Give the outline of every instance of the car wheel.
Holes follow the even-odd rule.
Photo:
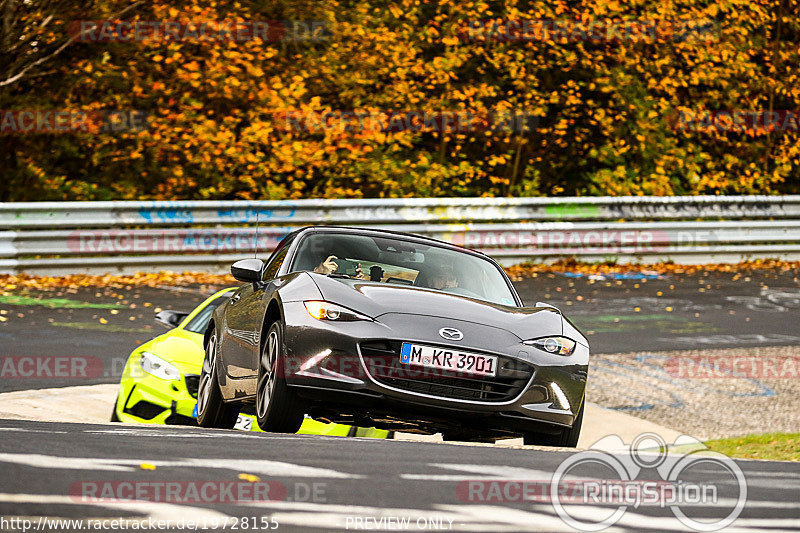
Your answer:
[[[558,434],[524,433],[523,435],[524,444],[529,445],[550,446],[576,448],[581,431],[584,408],[584,404],[582,403],[577,416],[571,428],[561,430]]]
[[[218,386],[217,349],[217,340],[216,333],[212,333],[206,346],[206,352],[203,364],[198,388],[197,403],[197,421],[199,426],[205,427],[231,429],[236,422],[238,411],[232,406],[224,403]]]
[[[116,408],[119,401],[119,395],[118,395],[115,401],[112,409],[112,413],[110,418],[110,422],[120,422],[120,420],[117,414]]]
[[[269,329],[263,346],[259,364],[258,380],[256,398],[256,416],[259,427],[265,432],[294,433],[298,431],[303,421],[303,414],[302,405],[299,399],[288,387],[283,372],[285,365],[282,326],[280,322],[275,322]]]

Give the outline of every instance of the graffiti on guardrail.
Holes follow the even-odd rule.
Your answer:
[[[545,214],[549,217],[558,219],[563,218],[590,218],[598,216],[601,211],[599,206],[590,204],[583,204],[569,203],[565,204],[545,206]]]
[[[273,248],[279,237],[289,232],[278,231],[280,225],[297,227],[307,224],[364,225],[425,235],[482,250],[507,263],[547,257],[611,257],[624,262],[628,256],[685,262],[736,261],[778,257],[789,260],[800,258],[800,195],[794,196],[695,197],[641,198],[438,198],[260,201],[145,201],[0,204],[0,225],[9,230],[0,233],[0,273],[43,272],[56,263],[61,267],[72,265],[94,271],[153,267],[188,268],[225,263],[220,252],[250,250],[254,245],[251,233],[257,218],[261,221],[265,236],[258,248],[265,252]],[[743,305],[792,308],[782,302],[762,298],[763,302],[747,301]],[[68,257],[82,255],[107,256],[95,264],[87,257]],[[178,254],[193,255],[185,264],[175,259]],[[198,254],[206,252],[205,261],[199,261]],[[150,264],[142,258],[152,253]]]
[[[734,217],[751,216],[762,217],[782,214],[783,207],[778,201],[740,201],[711,203],[707,201],[683,200],[679,202],[645,202],[633,204],[610,204],[606,207],[609,213],[620,218],[664,217],[677,218],[689,218],[697,216],[710,217]]]
[[[143,207],[138,210],[138,215],[145,221],[151,223],[158,221],[159,222],[186,223],[189,224],[194,222],[194,216],[191,208],[182,208],[179,203],[169,203],[172,205],[154,209],[147,207]]]
[[[269,222],[273,219],[288,219],[293,218],[297,210],[294,208],[281,209],[283,210],[267,209],[245,209],[217,210],[217,217],[223,221],[245,223],[249,223],[257,219],[263,222]]]

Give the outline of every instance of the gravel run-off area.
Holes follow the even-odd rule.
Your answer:
[[[587,399],[605,407],[619,410],[686,433],[702,440],[758,433],[800,431],[800,346],[781,346],[663,352],[646,352],[593,356],[590,367]]]

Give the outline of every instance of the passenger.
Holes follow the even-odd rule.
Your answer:
[[[428,275],[428,280],[427,287],[440,290],[458,287],[458,281],[453,270],[452,266],[445,264],[434,267]]]

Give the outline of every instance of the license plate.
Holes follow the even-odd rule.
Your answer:
[[[430,368],[452,371],[458,373],[465,373],[483,376],[495,376],[497,367],[497,357],[444,348],[440,348],[406,342],[402,344],[400,363],[422,366]]]
[[[234,430],[235,429],[246,431],[251,431],[253,426],[253,418],[244,416],[242,415],[238,415],[237,420],[234,426]]]

